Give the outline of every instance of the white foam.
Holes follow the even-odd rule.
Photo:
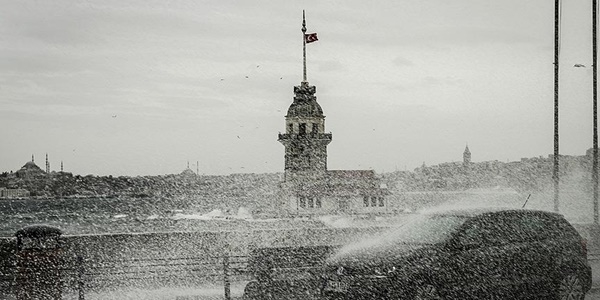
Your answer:
[[[216,209],[204,214],[189,214],[177,213],[173,216],[170,218],[177,220],[187,219],[188,220],[233,220],[234,218],[233,216],[229,216],[224,214],[222,210],[218,209]]]
[[[252,216],[248,209],[244,207],[239,207],[237,214],[235,217],[235,218],[240,219],[252,219]]]
[[[172,219],[177,220],[211,220],[214,218],[200,214],[189,214],[177,213],[171,217]]]
[[[350,227],[354,224],[353,223],[351,218],[337,215],[326,215],[318,218],[318,220],[325,224],[325,225],[336,228],[345,228]]]

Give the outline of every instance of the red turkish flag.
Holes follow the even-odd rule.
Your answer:
[[[308,43],[309,43],[313,42],[318,41],[317,34],[318,33],[308,33],[310,34],[305,34],[305,42]]]

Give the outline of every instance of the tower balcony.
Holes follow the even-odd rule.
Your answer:
[[[330,133],[315,133],[297,134],[279,133],[278,138],[279,141],[281,141],[299,139],[322,140],[331,142],[332,138],[332,134]]]

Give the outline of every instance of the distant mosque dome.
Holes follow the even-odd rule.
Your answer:
[[[25,163],[21,169],[16,171],[16,176],[22,178],[30,178],[39,176],[46,175],[46,171],[45,173],[40,167],[36,165],[34,161],[33,160]]]
[[[29,161],[25,163],[25,165],[20,169],[23,170],[33,170],[31,169],[41,170],[41,168],[34,163],[36,162],[30,161]]]
[[[33,161],[29,161],[22,167],[27,168],[39,168]]]
[[[186,169],[185,170],[181,172],[181,175],[185,177],[192,177],[196,176],[196,173],[190,169],[188,168]]]

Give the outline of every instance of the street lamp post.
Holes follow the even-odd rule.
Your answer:
[[[558,119],[559,113],[558,111],[559,107],[558,103],[559,93],[559,29],[560,19],[559,21],[560,13],[560,0],[555,0],[555,12],[554,35],[554,144],[553,167],[554,198],[554,211],[559,212],[559,144]]]

